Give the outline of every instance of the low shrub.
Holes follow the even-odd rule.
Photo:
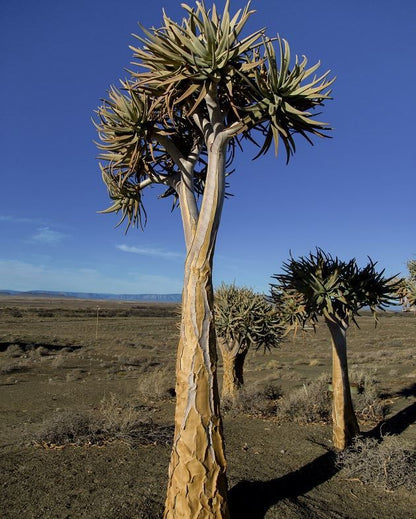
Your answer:
[[[20,361],[14,362],[12,361],[1,366],[0,369],[0,374],[3,375],[11,374],[13,373],[24,372],[28,370],[28,363]]]
[[[154,444],[168,445],[172,441],[173,431],[172,426],[153,423],[148,416],[144,416],[140,409],[128,402],[123,402],[113,394],[102,400],[97,412],[74,413],[70,412],[54,414],[51,418],[45,421],[41,430],[35,438],[35,443],[48,447],[53,447],[65,445],[99,445],[113,441],[120,440],[132,446]]]
[[[254,387],[250,388],[244,387],[239,390],[238,394],[234,400],[228,398],[222,399],[222,411],[230,413],[244,413],[256,416],[275,416],[276,402],[282,395],[281,386],[274,383],[270,383],[261,389]]]
[[[350,369],[350,383],[355,386],[357,390],[355,394],[353,394],[353,402],[355,411],[358,418],[365,421],[378,421],[385,417],[389,410],[389,406],[386,401],[387,400],[381,398],[378,382],[375,370],[366,371],[354,369]]]
[[[329,378],[325,375],[321,375],[318,379],[302,386],[280,399],[277,406],[277,415],[280,422],[292,421],[302,424],[320,422],[327,422],[331,416],[331,400],[328,388],[329,382]]]
[[[372,438],[357,437],[351,447],[337,454],[337,465],[343,472],[345,478],[358,480],[365,484],[371,484],[389,491],[402,487],[412,491],[416,490],[416,450],[397,436],[385,436],[380,442]]]
[[[13,307],[14,308],[6,308],[5,310],[13,317],[18,318],[22,318],[23,316],[23,314],[21,310],[17,308]]]
[[[7,348],[5,354],[8,357],[16,358],[24,355],[24,351],[19,344],[10,344]]]
[[[55,317],[55,313],[52,311],[43,309],[39,309],[38,311],[37,309],[37,316],[39,317],[48,318]]]
[[[102,432],[100,426],[99,421],[94,419],[92,415],[84,413],[78,413],[66,412],[64,413],[58,413],[44,422],[43,427],[35,439],[36,443],[47,444],[51,446],[55,446],[71,444],[77,445],[92,444],[99,444],[102,439]]]
[[[150,370],[145,366],[144,366],[138,376],[138,382],[137,387],[138,397],[145,402],[153,401],[166,400],[175,396],[175,372],[173,367],[157,367]]]
[[[277,416],[280,421],[294,421],[301,424],[326,422],[331,419],[332,407],[332,393],[330,389],[330,379],[326,374],[322,374],[319,378],[297,389],[280,399],[277,406]],[[377,422],[386,416],[389,409],[387,402],[381,398],[377,380],[374,372],[357,371],[353,369],[350,373],[350,383],[353,389],[352,395],[354,410],[359,420]]]

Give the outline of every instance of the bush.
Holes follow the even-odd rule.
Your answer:
[[[175,396],[175,375],[173,367],[159,367],[150,371],[146,371],[148,367],[144,367],[142,371],[139,375],[137,389],[139,398],[145,402],[163,400],[169,399]]]
[[[244,413],[256,416],[275,416],[276,402],[282,395],[281,387],[278,384],[270,383],[261,389],[244,387],[240,389],[235,400],[224,398],[222,401],[222,407],[223,411],[232,413],[234,412]]]
[[[323,373],[317,380],[311,382],[296,390],[279,400],[277,408],[277,414],[280,421],[294,421],[301,424],[326,422],[330,420],[332,409],[332,401],[330,388],[330,378]],[[354,409],[358,418],[364,421],[378,421],[386,415],[389,408],[385,400],[381,398],[374,372],[352,371],[350,375],[350,383],[354,390],[352,394]]]
[[[301,424],[321,422],[327,422],[331,416],[331,400],[328,389],[329,379],[327,375],[322,375],[314,381],[304,385],[279,400],[277,407],[277,416],[280,421],[293,421]]]
[[[6,356],[9,357],[16,358],[24,355],[24,351],[19,344],[10,344],[7,348],[6,352]]]
[[[11,362],[7,363],[0,367],[0,374],[3,375],[11,374],[13,373],[24,372],[28,370],[28,364],[25,362],[19,361],[21,362]]]
[[[356,479],[365,484],[370,484],[390,491],[402,487],[414,492],[416,488],[416,451],[400,438],[395,436],[385,436],[380,442],[372,438],[356,438],[351,447],[337,454],[337,466],[342,469],[345,477],[349,479]]]
[[[351,384],[356,386],[357,390],[356,394],[353,394],[353,403],[356,414],[359,419],[367,421],[378,421],[385,417],[389,409],[386,401],[381,398],[376,375],[376,371],[374,370],[368,372],[352,369],[350,372],[350,380]]]
[[[159,444],[166,445],[170,443],[173,435],[173,427],[165,425],[154,424],[148,417],[142,415],[139,409],[128,402],[123,402],[114,395],[102,400],[97,413],[65,413],[57,414],[45,422],[42,429],[35,439],[35,443],[50,447],[66,445],[99,445],[116,440],[121,440],[132,446],[139,445]]]
[[[99,444],[102,439],[102,432],[98,421],[93,419],[92,415],[67,412],[66,413],[56,414],[50,419],[44,422],[42,430],[38,434],[36,438],[36,443],[48,444],[50,446],[56,446],[72,444],[74,445],[95,444]]]

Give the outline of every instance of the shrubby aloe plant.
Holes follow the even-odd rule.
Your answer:
[[[401,278],[398,284],[397,294],[400,300],[402,307],[404,311],[408,311],[416,306],[416,260],[409,260],[407,264],[409,276],[405,278]]]
[[[355,259],[345,262],[324,252],[318,248],[315,254],[311,253],[306,257],[292,258],[282,266],[283,273],[273,276],[277,283],[271,285],[271,298],[281,306],[286,306],[286,317],[289,328],[295,329],[299,326],[304,326],[309,320],[315,327],[319,317],[323,317],[330,332],[332,341],[333,431],[333,444],[338,449],[344,449],[359,431],[358,423],[353,409],[348,374],[346,333],[351,323],[357,324],[356,318],[363,307],[369,307],[376,318],[378,309],[383,309],[395,299],[396,285],[391,278],[384,278],[384,271],[376,272],[376,264],[370,259],[365,267],[359,268]]]
[[[244,386],[244,362],[250,347],[269,349],[280,344],[284,330],[277,309],[267,301],[263,295],[259,294],[248,288],[222,284],[215,293],[214,301],[216,334],[223,361],[223,374],[222,397],[232,400],[236,400],[239,390]]]
[[[265,154],[274,142],[275,153],[282,142],[288,160],[295,150],[295,137],[299,135],[310,141],[312,136],[323,136],[330,126],[313,118],[313,110],[329,99],[331,80],[326,73],[316,76],[320,63],[308,67],[306,58],[292,62],[288,43],[278,37],[268,38],[263,28],[241,37],[251,15],[250,2],[231,17],[228,0],[220,14],[214,4],[210,10],[200,1],[194,8],[182,3],[186,16],[177,24],[164,13],[162,27],[148,30],[142,27],[143,35],[137,36],[138,46],[132,46],[135,67],[119,89],[112,87],[107,100],[99,107],[96,125],[100,140],[102,176],[113,204],[105,211],[119,213],[128,226],[146,224],[143,193],[154,184],[165,186],[163,197],[172,197],[173,205],[180,208],[185,236],[186,252],[180,341],[178,351],[176,391],[175,433],[170,466],[165,518],[224,518],[228,516],[226,493],[226,469],[216,376],[216,349],[213,311],[212,266],[216,239],[225,193],[225,177],[237,147],[242,146],[244,139],[259,140],[259,155]]]

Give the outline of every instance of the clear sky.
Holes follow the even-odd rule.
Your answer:
[[[0,203],[0,289],[31,290],[35,289],[124,293],[169,293],[181,291],[184,256],[184,244],[179,212],[171,212],[171,200],[157,200],[157,191],[148,191],[144,198],[149,220],[144,232],[133,229],[125,237],[123,228],[114,229],[118,216],[96,214],[108,206],[107,191],[100,178],[91,117],[110,86],[125,76],[131,60],[132,33],[139,33],[138,20],[145,26],[160,26],[162,6],[176,20],[183,18],[179,0],[38,0],[0,0],[0,94],[2,99],[0,133],[1,164]],[[306,55],[312,64],[320,58],[323,70],[330,69],[337,78],[333,88],[333,98],[323,109],[320,119],[333,125],[332,139],[317,139],[314,146],[299,141],[298,152],[287,167],[283,155],[275,160],[273,153],[253,163],[251,150],[237,156],[230,182],[234,197],[226,201],[217,244],[214,271],[215,285],[224,280],[267,292],[271,275],[278,272],[291,251],[294,256],[304,255],[318,246],[346,260],[355,257],[363,265],[368,255],[390,274],[406,273],[406,261],[416,255],[415,207],[416,141],[414,110],[416,79],[416,2],[412,0],[351,0],[347,2],[296,0],[254,0],[251,5],[258,11],[251,19],[250,29],[267,26],[269,36],[278,33],[290,42],[292,54]],[[238,0],[231,0],[232,12],[244,4]]]

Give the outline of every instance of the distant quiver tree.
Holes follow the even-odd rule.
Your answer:
[[[326,73],[316,76],[319,63],[308,68],[306,58],[291,60],[289,45],[284,39],[267,37],[264,28],[242,37],[244,28],[253,12],[248,4],[231,17],[227,0],[221,14],[214,5],[209,9],[200,1],[194,8],[182,3],[186,16],[177,24],[164,13],[162,27],[148,30],[141,26],[142,35],[137,36],[138,46],[132,46],[134,61],[130,77],[122,82],[120,88],[111,87],[108,97],[98,109],[96,125],[98,131],[102,176],[113,204],[105,212],[119,212],[127,227],[145,224],[144,191],[157,184],[165,188],[162,197],[172,197],[174,207],[178,205],[181,212],[186,246],[180,339],[177,356],[175,429],[164,518],[185,519],[228,518],[226,492],[226,470],[216,373],[216,343],[214,325],[212,277],[213,256],[225,193],[225,179],[237,147],[242,147],[246,139],[259,141],[258,157],[268,152],[273,143],[276,155],[282,142],[288,161],[295,150],[295,138],[299,135],[310,141],[312,136],[323,136],[329,125],[313,118],[312,111],[329,98],[331,81]]]
[[[248,288],[222,284],[215,292],[214,300],[215,316],[215,324],[217,339],[223,362],[223,373],[222,398],[236,401],[240,390],[244,384],[244,362],[250,347],[269,349],[280,344],[284,330],[276,307],[268,302],[263,295],[259,294]]]
[[[351,323],[357,324],[356,318],[363,307],[369,307],[375,317],[377,317],[377,309],[383,309],[394,301],[396,286],[392,278],[383,278],[384,270],[378,273],[375,269],[376,264],[370,258],[368,264],[362,268],[358,267],[355,259],[345,262],[317,248],[316,253],[310,253],[308,257],[292,258],[283,264],[283,273],[272,276],[278,282],[271,285],[271,299],[286,309],[285,312],[288,328],[296,329],[310,321],[315,328],[319,317],[323,318],[330,332],[332,342],[333,432],[333,443],[335,448],[342,450],[351,443],[352,438],[360,431],[353,407],[348,374],[346,333]]]
[[[407,264],[409,275],[405,278],[401,278],[398,284],[398,288],[397,293],[404,312],[405,311],[415,310],[416,305],[416,260],[409,260]]]

